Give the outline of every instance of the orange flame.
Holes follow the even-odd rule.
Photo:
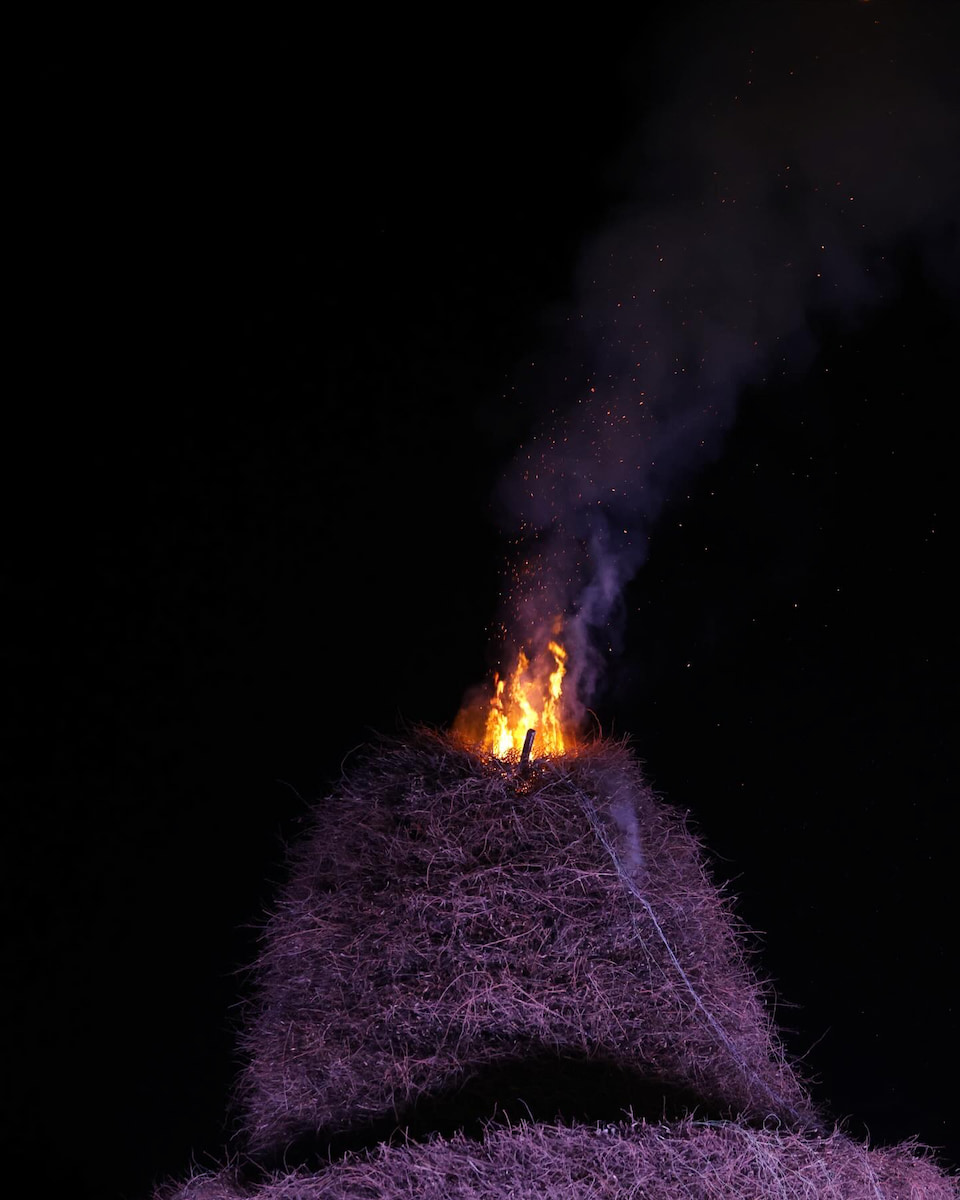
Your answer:
[[[532,729],[535,733],[532,757],[562,755],[571,747],[572,731],[563,724],[561,703],[563,680],[566,672],[567,652],[559,640],[551,640],[547,647],[552,660],[552,668],[544,655],[533,665],[524,651],[520,651],[515,669],[508,679],[494,675],[494,693],[487,703],[483,717],[475,709],[462,711],[455,726],[468,740],[480,741],[482,750],[499,758],[515,757],[521,754],[527,732]],[[476,737],[482,722],[482,735]]]

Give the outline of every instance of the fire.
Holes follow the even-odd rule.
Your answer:
[[[553,661],[552,669],[544,662],[532,665],[525,652],[520,651],[515,669],[508,679],[494,675],[495,690],[487,711],[482,746],[485,751],[500,758],[521,754],[527,733],[531,729],[535,731],[533,751],[535,757],[564,754],[570,741],[569,730],[565,733],[561,709],[562,683],[566,672],[567,652],[560,642],[553,640],[546,646]]]

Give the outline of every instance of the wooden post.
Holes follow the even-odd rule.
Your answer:
[[[524,743],[519,766],[520,772],[523,772],[529,764],[532,749],[535,736],[535,729],[532,728],[527,730]]]

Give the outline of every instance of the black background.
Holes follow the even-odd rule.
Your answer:
[[[503,552],[489,503],[495,481],[538,413],[530,397],[505,403],[502,394],[550,312],[571,304],[577,249],[619,197],[611,161],[639,115],[656,102],[658,20],[647,14],[626,30],[444,29],[380,23],[370,30],[245,28],[47,36],[32,55],[19,123],[26,134],[25,209],[14,235],[26,258],[16,334],[26,365],[5,418],[4,682],[9,703],[7,920],[17,1010],[6,1134],[37,1180],[73,1194],[144,1196],[151,1180],[213,1159],[223,1145],[240,977],[307,802],[335,782],[352,747],[403,722],[450,723],[466,687],[482,677]],[[886,1142],[914,1135],[960,1158],[948,1116],[956,1059],[956,1005],[948,979],[955,944],[953,491],[950,426],[958,316],[913,244],[892,246],[899,280],[886,305],[853,328],[823,323],[819,356],[803,371],[747,393],[722,455],[668,506],[628,598],[625,644],[597,710],[605,730],[629,734],[657,790],[692,815],[749,925],[763,932],[762,971],[775,982],[789,1049],[822,1078],[819,1093],[855,1134]]]

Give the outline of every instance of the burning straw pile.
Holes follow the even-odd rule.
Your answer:
[[[247,1128],[260,1151],[317,1131],[336,1134],[394,1112],[401,1120],[417,1099],[444,1092],[493,1064],[547,1053],[563,1060],[601,1059],[696,1096],[707,1107],[797,1123],[811,1115],[805,1094],[775,1043],[760,988],[745,964],[728,909],[705,872],[698,844],[675,813],[652,797],[625,749],[608,744],[583,754],[539,761],[517,786],[516,768],[474,754],[438,737],[422,737],[370,756],[317,811],[312,830],[297,852],[291,881],[266,932],[259,970],[259,1001],[245,1041],[251,1063],[242,1081]]]
[[[951,1182],[907,1150],[870,1151],[837,1134],[828,1137],[799,1077],[780,1051],[762,988],[748,965],[731,908],[708,875],[700,847],[679,815],[650,793],[627,749],[607,741],[574,755],[537,761],[525,772],[430,733],[371,752],[314,812],[312,828],[293,856],[292,874],[265,932],[244,1042],[248,1063],[238,1091],[250,1156],[263,1170],[245,1185],[235,1176],[197,1178],[176,1195],[207,1200],[303,1200],[331,1196],[571,1196],[722,1197],[954,1195]],[[290,1160],[311,1165],[318,1173],[288,1173]],[[398,1128],[411,1143],[395,1145]]]

